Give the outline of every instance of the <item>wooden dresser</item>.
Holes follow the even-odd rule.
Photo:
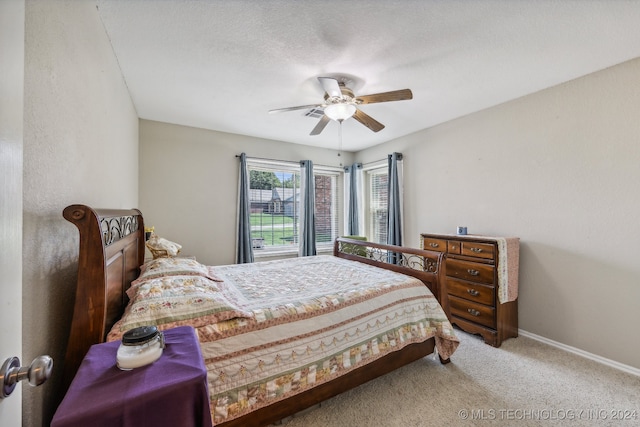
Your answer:
[[[486,343],[498,348],[505,339],[518,336],[517,290],[519,251],[519,238],[501,238],[470,235],[463,236],[440,234],[421,234],[421,247],[427,249],[446,253],[446,274],[452,322],[466,332],[481,335]],[[507,263],[507,241],[511,259]],[[512,283],[506,288],[507,279]]]

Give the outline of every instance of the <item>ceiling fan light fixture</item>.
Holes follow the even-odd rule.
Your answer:
[[[355,114],[356,110],[355,105],[351,104],[339,103],[334,104],[330,104],[324,108],[324,114],[331,119],[339,122],[347,119],[351,117]]]
[[[404,89],[366,95],[356,96],[351,89],[347,87],[344,79],[338,79],[334,77],[317,77],[324,91],[324,102],[317,104],[306,105],[270,110],[270,113],[310,109],[324,113],[313,116],[320,119],[309,135],[319,135],[331,120],[341,123],[351,117],[372,131],[377,132],[381,131],[385,126],[361,110],[356,107],[362,104],[370,104],[414,99],[410,89]],[[308,112],[305,116],[312,116]]]

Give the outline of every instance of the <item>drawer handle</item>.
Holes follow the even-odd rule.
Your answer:
[[[478,296],[480,293],[480,292],[474,289],[467,289],[467,291],[470,295],[474,296]]]
[[[439,246],[439,244],[437,243],[429,243],[429,246],[435,248]]]
[[[477,317],[478,316],[482,313],[478,312],[480,311],[470,308],[466,311],[472,315]]]
[[[481,273],[477,270],[472,269],[468,269],[467,271],[470,275],[475,276],[477,276]]]
[[[470,248],[471,251],[477,253],[479,253],[483,251],[483,249],[481,248],[471,247],[473,248]]]

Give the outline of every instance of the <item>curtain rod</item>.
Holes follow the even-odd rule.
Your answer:
[[[267,158],[251,157],[247,156],[248,159],[260,160],[265,161],[276,162],[280,162],[295,163],[295,161],[280,160]],[[366,168],[368,166],[384,162],[388,160],[389,155],[386,159],[382,159],[366,163],[356,162],[356,163],[360,164],[362,168]],[[331,166],[318,164],[317,166],[331,168],[341,168],[341,166]],[[403,157],[401,153],[397,153],[398,160],[403,160]],[[235,155],[236,159],[240,157],[240,155]]]
[[[266,158],[254,157],[247,156],[247,159],[266,161],[277,163],[299,163],[302,161],[296,161],[282,160]],[[319,167],[330,168],[339,169],[342,167],[340,166],[332,166],[328,165],[316,164],[314,162],[314,165]],[[240,155],[235,155],[236,159],[240,157]]]
[[[383,159],[381,159],[362,164],[364,168],[365,167],[381,163],[388,161],[388,160],[391,155],[388,155],[387,158]],[[396,152],[398,161],[399,160],[403,160],[403,156],[402,153],[398,153]]]

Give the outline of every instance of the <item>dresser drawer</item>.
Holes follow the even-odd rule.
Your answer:
[[[461,252],[461,245],[459,241],[449,240],[447,242],[447,253],[452,254],[460,254]]]
[[[471,281],[488,284],[494,284],[494,267],[491,265],[453,259],[447,259],[446,263],[447,275],[448,276]]]
[[[443,252],[447,252],[447,241],[443,239],[428,238],[426,236],[423,240],[423,248],[429,250]]]
[[[463,241],[461,244],[461,251],[462,255],[471,256],[486,259],[495,259],[495,247],[493,244],[472,242],[467,242]]]
[[[453,278],[448,278],[447,280],[448,294],[486,305],[493,306],[495,305],[495,290],[494,286],[486,285],[460,280]]]
[[[449,299],[451,314],[458,317],[480,324],[487,327],[495,329],[496,325],[495,314],[495,308],[472,302],[454,296],[450,296]]]

